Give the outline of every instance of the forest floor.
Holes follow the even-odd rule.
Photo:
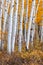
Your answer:
[[[39,48],[36,46],[37,47],[28,51],[26,51],[26,50],[21,52],[21,53],[17,51],[16,51],[10,55],[11,54],[9,54],[5,51],[0,51],[0,65],[43,65],[43,51],[39,46]],[[40,44],[40,46],[41,46],[41,45]]]

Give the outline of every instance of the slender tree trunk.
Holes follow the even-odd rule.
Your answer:
[[[7,20],[8,10],[8,2],[7,0],[4,8],[4,21],[3,28],[3,32],[5,32],[5,29],[6,27],[5,28]]]
[[[17,29],[18,24],[17,26],[18,22],[18,8],[19,0],[16,0],[16,12],[14,14],[14,19],[13,24],[12,35],[12,52],[14,52],[15,44],[16,37]]]
[[[42,20],[41,32],[41,42],[43,42],[43,22]]]
[[[35,23],[34,22],[35,21],[36,17],[34,17],[34,19],[33,19],[33,14],[35,12],[35,0],[33,1],[33,3],[32,3],[32,10],[31,10],[32,11],[30,16],[30,21],[29,21],[30,23],[29,23],[28,34],[27,34],[28,36],[27,36],[27,49],[29,49],[30,33],[31,32],[31,25],[32,25],[32,22],[33,22],[34,25],[33,25],[33,30],[32,30],[32,39],[31,40],[33,41],[33,38],[34,38],[34,33],[35,33]],[[37,7],[36,15],[38,10],[38,7]],[[40,0],[39,0],[38,6],[39,6]],[[33,42],[32,43],[33,44]],[[33,6],[34,5],[34,6]],[[33,20],[33,21],[32,21]],[[34,31],[34,32],[33,31]]]
[[[26,29],[26,25],[28,21],[28,0],[27,0],[26,4],[27,2],[26,9],[26,13],[25,24],[24,23],[25,27],[25,31],[24,33],[25,39],[25,43],[26,41],[27,36]]]
[[[1,32],[0,37],[0,47],[2,50],[2,11],[4,3],[4,0],[0,1],[0,34]]]
[[[13,14],[14,4],[14,0],[11,0],[11,4],[10,13],[9,17],[10,15],[9,20],[9,24],[8,35],[8,45],[7,43],[8,47],[7,49],[10,54],[11,54],[11,40],[12,32],[12,28],[13,18]]]
[[[33,19],[32,23],[32,27],[30,28],[32,28],[31,33],[31,43],[33,47],[33,43],[35,31],[35,25],[36,23],[35,22],[36,16],[38,9],[40,1],[40,0],[39,1],[39,2],[37,6],[37,9],[36,6],[35,2],[36,4],[35,0],[34,3],[33,7],[35,4],[34,10]]]
[[[32,6],[30,17],[28,28],[27,37],[26,46],[28,50],[29,48],[29,47],[30,35],[31,28],[33,16],[34,8],[36,6],[33,6],[34,4],[34,0],[32,3]]]
[[[5,33],[6,25],[8,13],[8,6],[9,0],[6,0],[6,3],[3,9],[4,11],[4,20],[2,32]],[[6,40],[4,40],[4,36],[6,35],[2,34],[2,37],[4,41],[3,41],[2,42],[2,48],[3,50],[4,42]]]
[[[20,16],[21,14],[20,19],[20,25],[19,36],[19,44],[18,42],[19,46],[19,48],[18,49],[20,53],[21,51],[22,44],[21,46],[22,42],[22,31],[23,33],[22,25],[23,19],[24,7],[24,0],[22,0],[22,6]]]
[[[35,31],[35,21],[36,9],[36,0],[34,0],[34,5],[33,3],[34,9],[33,18],[31,27],[31,31],[30,34],[31,32],[30,37],[32,46],[33,48],[33,43]]]
[[[2,11],[1,6],[1,2],[0,0],[0,50],[1,48],[1,40],[2,42],[1,36],[2,32],[1,31],[2,31],[1,24],[2,20],[1,22],[2,18]]]

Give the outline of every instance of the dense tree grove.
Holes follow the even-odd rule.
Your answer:
[[[17,42],[18,47],[18,51],[21,52],[22,51],[23,43],[25,43],[25,45],[23,45],[27,48],[25,49],[28,50],[30,49],[30,43],[33,48],[33,46],[35,41],[33,40],[36,40],[37,37],[37,40],[41,43],[43,43],[43,0],[0,0],[0,50],[3,50],[5,45],[6,45],[7,52],[10,54],[12,54],[10,53],[15,51],[15,47],[17,46],[15,46]]]

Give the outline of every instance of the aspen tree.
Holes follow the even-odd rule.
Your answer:
[[[32,20],[34,21],[35,21],[35,17],[34,20],[33,19],[33,15],[35,6],[34,4],[35,2],[35,0],[33,0],[32,4],[32,8],[30,16],[30,20],[29,23],[30,21],[28,28],[27,39],[27,44],[26,42],[27,49],[29,49],[29,45],[30,39],[30,34],[31,30]],[[33,32],[33,35],[32,36],[35,34]],[[34,30],[35,32],[35,27]],[[38,3],[38,5],[39,5],[39,4]],[[37,7],[37,9],[38,9],[38,8]],[[33,39],[34,38],[32,38],[32,39]],[[34,5],[34,6],[33,6],[33,5]]]
[[[5,6],[6,0],[2,0],[3,5],[2,6],[2,12],[3,18],[2,18],[4,21],[3,17],[4,19],[4,14]],[[2,35],[2,48],[3,50],[4,40],[4,36],[3,38],[4,34],[3,34]],[[3,33],[3,25],[2,26],[2,33]]]
[[[1,35],[2,31],[1,33],[2,30],[1,25],[2,13],[2,8],[1,7],[2,1],[0,1],[0,50],[1,48],[1,44],[2,38],[1,40]]]
[[[3,32],[5,32],[5,30],[6,26],[5,28],[6,25],[8,13],[8,8],[9,0],[6,0],[6,2],[4,10],[4,21],[3,28]]]
[[[19,36],[19,41],[18,45],[19,43],[19,48],[18,49],[20,53],[21,51],[22,44],[21,46],[22,42],[22,25],[23,19],[24,7],[24,0],[22,0],[22,5],[20,6],[22,6],[20,14],[20,25]]]
[[[34,15],[33,13],[34,17],[33,15],[32,27],[30,28],[32,28],[31,33],[31,42],[33,47],[33,43],[35,31],[35,26],[36,22],[35,24],[36,14],[37,14],[40,1],[40,0],[39,1],[39,2],[37,6],[37,7],[36,9],[36,4],[35,3],[37,2],[34,2],[35,7],[34,10]]]
[[[2,0],[0,4],[0,27],[1,33],[0,38],[1,36],[0,42],[1,50],[2,48],[2,16],[4,4],[4,0]]]
[[[43,42],[43,25],[41,27],[41,42]],[[43,24],[43,20],[42,19],[42,24]]]
[[[3,11],[4,15],[4,20],[2,32],[5,33],[6,25],[8,13],[8,8],[9,0],[6,0],[4,8],[3,7],[4,13]],[[3,50],[4,42],[4,41],[2,41],[2,48]],[[4,40],[4,33],[2,36]]]
[[[16,36],[17,30],[18,18],[18,8],[19,0],[16,0],[16,10],[14,14],[14,18],[12,31],[12,52],[14,52],[15,44]]]
[[[36,10],[36,0],[34,0],[34,5],[33,3],[34,9],[33,16],[31,28],[30,36],[32,47],[33,45],[33,39],[34,41],[33,37],[34,39],[35,27],[35,22],[34,18],[35,20]]]
[[[28,50],[29,48],[29,47],[30,35],[31,26],[33,17],[34,8],[33,3],[34,5],[34,0],[33,0],[32,5],[31,14],[30,15],[30,19],[28,29],[27,37],[26,46]]]
[[[28,0],[26,0],[27,5],[26,6],[26,14],[25,25],[24,23],[25,27],[25,34],[24,32],[25,36],[25,43],[26,41],[27,35],[26,37],[27,33],[26,35],[26,25],[28,21]]]
[[[9,54],[11,54],[11,42],[12,30],[12,26],[13,18],[13,14],[14,4],[14,0],[11,0],[11,4],[10,13],[9,17],[10,15],[9,19],[9,23],[7,24],[9,24],[8,33],[8,46],[7,51],[8,49]]]
[[[41,32],[41,42],[43,42],[43,12],[42,14],[42,21]],[[43,3],[42,4],[42,8],[43,8]],[[43,0],[41,1],[43,2]],[[43,11],[43,10],[42,10],[42,11]]]

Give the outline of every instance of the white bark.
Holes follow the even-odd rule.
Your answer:
[[[43,13],[42,15],[42,21],[41,32],[41,42],[43,42]],[[43,4],[42,7],[43,9]],[[42,1],[43,3],[43,0]]]
[[[23,19],[24,7],[24,0],[22,0],[22,7],[21,11],[20,15],[21,13],[20,18],[20,25],[19,36],[19,48],[18,49],[20,53],[21,51],[22,44],[21,46],[22,42],[22,25]]]
[[[6,3],[4,7],[3,8],[4,13],[3,11],[4,15],[4,21],[3,25],[2,32],[5,33],[6,25],[8,13],[8,6],[9,0],[6,0]],[[4,43],[3,39],[2,42],[2,48],[3,50]],[[4,34],[2,34],[2,38],[4,39]]]
[[[27,36],[27,49],[29,49],[29,48],[30,36],[31,28],[33,16],[34,11],[35,13],[34,7],[35,9],[35,0],[34,0],[32,4],[32,8],[30,18],[30,19],[29,23],[30,21],[29,26]],[[32,40],[33,42],[33,39],[35,31],[35,25],[33,27],[32,36]],[[36,12],[37,15],[38,8],[40,1],[40,0],[39,1]],[[36,18],[36,16],[33,21],[34,25],[35,23],[34,24]],[[34,5],[34,6],[33,7],[33,5]],[[34,32],[33,33],[33,31],[34,31]],[[34,43],[32,43],[32,44],[33,44]]]
[[[6,26],[5,28],[6,25],[8,13],[8,6],[9,0],[6,0],[6,4],[4,8],[4,21],[3,28],[3,32],[5,32],[5,30]]]
[[[16,0],[16,12],[14,14],[14,18],[13,25],[12,36],[12,52],[14,52],[15,44],[15,42],[17,30],[18,18],[18,8],[19,0]]]
[[[29,48],[29,47],[30,35],[31,28],[33,16],[34,8],[36,6],[33,6],[34,4],[34,0],[32,3],[32,6],[30,17],[28,29],[27,37],[26,46],[28,50]]]
[[[36,2],[34,0],[34,6],[35,4],[34,10],[33,19],[32,23],[32,27],[30,28],[32,28],[31,35],[31,43],[33,47],[33,43],[35,31],[35,22],[36,16],[38,9],[40,1],[40,0],[39,1],[39,2],[36,9]]]
[[[34,5],[33,3],[34,8],[33,17],[31,28],[32,29],[30,33],[31,33],[30,35],[31,39],[30,37],[31,41],[31,43],[33,47],[33,43],[35,31],[35,22],[36,10],[36,1],[34,0]]]
[[[12,26],[13,18],[13,14],[14,4],[14,0],[11,0],[11,5],[10,12],[9,23],[8,34],[8,48],[7,49],[10,54],[11,54],[11,40],[12,30]]]
[[[42,20],[41,32],[41,42],[43,42],[43,22]]]
[[[2,18],[2,10],[1,5],[2,1],[0,1],[0,50],[1,48],[1,44],[2,38],[1,40],[1,35],[2,27],[1,29],[2,25],[1,27],[2,20],[1,22]]]
[[[2,32],[2,11],[4,3],[4,0],[3,0],[1,1],[0,2],[1,2],[0,5],[0,29]],[[0,39],[0,49],[2,46],[2,39]],[[1,31],[0,37],[2,38],[2,33]]]
[[[26,10],[26,14],[25,25],[24,23],[25,27],[25,33],[24,31],[25,39],[25,43],[26,41],[27,36],[26,31],[26,25],[28,21],[28,0],[25,1],[27,1],[26,4],[27,2]]]

